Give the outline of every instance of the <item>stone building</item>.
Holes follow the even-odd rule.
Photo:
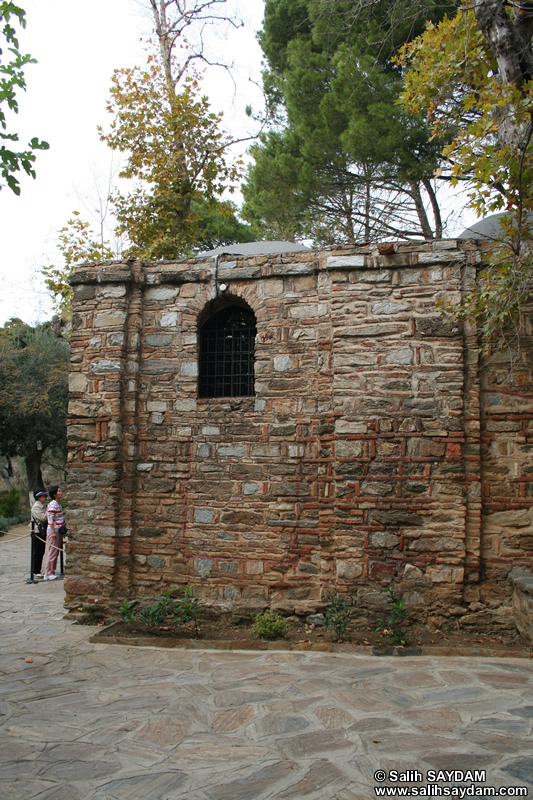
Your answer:
[[[437,300],[459,304],[481,261],[479,244],[469,239],[254,254],[223,253],[174,262],[109,262],[79,267],[73,275],[74,299],[69,411],[69,538],[66,598],[72,612],[96,603],[107,614],[126,598],[152,598],[167,588],[193,583],[197,594],[227,608],[273,608],[303,612],[320,608],[330,590],[347,597],[361,610],[382,605],[383,587],[395,583],[419,617],[478,614],[493,622],[509,623],[511,589],[506,577],[514,565],[530,566],[533,540],[532,497],[533,395],[528,330],[511,369],[507,353],[481,364],[475,327],[462,328],[438,313]]]

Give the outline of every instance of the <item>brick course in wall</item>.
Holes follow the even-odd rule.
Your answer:
[[[168,588],[193,582],[199,595],[227,608],[264,606],[299,611],[318,609],[332,590],[370,612],[383,603],[383,586],[394,581],[419,617],[446,615],[461,605],[505,622],[512,592],[505,577],[516,563],[530,565],[532,548],[532,465],[533,409],[530,348],[523,348],[512,369],[504,356],[481,365],[473,326],[460,327],[438,313],[436,301],[458,302],[474,279],[481,254],[474,242],[439,241],[422,244],[400,244],[387,256],[370,246],[248,257],[227,256],[157,264],[126,262],[84,265],[73,274],[74,304],[69,411],[69,528],[67,604],[73,610],[95,603],[111,613],[124,598],[151,597]],[[198,398],[198,327],[212,311],[233,298],[250,306],[257,320],[254,397],[205,399]]]

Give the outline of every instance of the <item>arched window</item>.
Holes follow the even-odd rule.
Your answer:
[[[223,308],[210,317],[201,327],[199,335],[199,396],[203,398],[216,397],[241,397],[254,395],[254,350],[256,331],[256,322],[254,314],[248,306],[232,305]]]

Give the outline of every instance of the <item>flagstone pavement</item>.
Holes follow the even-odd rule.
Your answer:
[[[444,796],[427,787],[471,790],[462,796],[481,796],[473,790],[494,786],[514,797],[522,786],[533,796],[533,703],[531,661],[526,659],[455,657],[380,657],[326,653],[169,650],[90,643],[94,629],[64,620],[62,581],[26,585],[29,543],[21,526],[10,539],[0,539],[0,794],[1,800],[172,800],[368,800],[376,796],[374,787],[414,787],[420,796]],[[438,770],[455,771],[444,777]]]

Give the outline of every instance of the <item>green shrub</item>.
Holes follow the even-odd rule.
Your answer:
[[[15,517],[23,513],[23,509],[21,503],[21,493],[17,486],[13,485],[7,494],[3,496],[0,502],[0,516],[5,517]]]
[[[346,634],[351,624],[354,612],[342,598],[332,592],[328,594],[329,600],[329,604],[326,610],[326,628],[333,628],[337,639],[342,639]]]
[[[199,630],[199,619],[203,612],[200,600],[191,596],[194,586],[190,585],[185,588],[184,597],[174,602],[175,606],[173,613],[174,618],[176,622],[183,624],[193,623],[196,634]]]
[[[285,638],[289,635],[289,625],[279,614],[267,610],[264,612],[256,615],[253,627],[254,633],[259,637],[268,639]]]
[[[139,614],[139,619],[150,628],[159,626],[163,623],[167,615],[162,613],[158,603],[156,605],[142,609]]]
[[[388,604],[390,609],[388,619],[378,619],[378,626],[377,630],[381,630],[388,638],[391,644],[403,645],[409,643],[409,638],[407,632],[403,626],[407,621],[408,613],[405,605],[405,601],[400,598],[399,594],[394,591],[390,584],[386,590]]]
[[[128,623],[133,621],[135,617],[136,613],[136,601],[130,601],[124,600],[120,607],[120,616],[123,621]]]
[[[197,635],[199,631],[199,619],[204,611],[200,599],[192,597],[192,591],[194,587],[190,585],[183,590],[183,597],[175,598],[176,589],[166,591],[163,595],[155,598],[155,604],[138,611],[136,607],[137,601],[123,601],[120,610],[121,619],[126,622],[132,622],[136,617],[150,628],[159,626],[170,620],[176,623],[185,625],[192,624]]]

